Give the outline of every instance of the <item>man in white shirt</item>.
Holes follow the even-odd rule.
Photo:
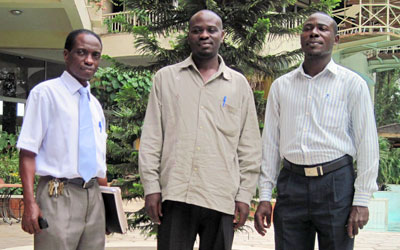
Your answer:
[[[100,38],[93,31],[81,29],[71,32],[66,39],[64,55],[67,70],[58,78],[46,81],[39,84],[31,90],[27,102],[26,113],[17,145],[20,150],[20,173],[23,186],[24,202],[24,212],[22,220],[22,230],[34,235],[34,241],[35,249],[104,249],[105,243],[105,216],[103,200],[98,185],[107,185],[105,156],[106,142],[105,119],[101,106],[94,96],[90,94],[90,86],[88,81],[96,71],[101,57],[102,45]],[[40,179],[36,189],[36,201],[34,197],[34,174],[40,175]],[[48,228],[38,223],[40,218],[47,220]]]
[[[376,182],[379,160],[379,149],[373,107],[366,82],[357,74],[334,63],[331,57],[333,45],[338,43],[339,39],[336,22],[325,13],[318,12],[311,15],[304,24],[301,36],[301,46],[305,56],[303,64],[297,69],[277,79],[272,85],[268,98],[263,136],[263,156],[261,174],[259,179],[260,203],[255,215],[255,228],[261,235],[265,235],[266,229],[270,227],[272,209],[270,201],[273,187],[277,185],[278,194],[274,214],[275,243],[277,249],[314,250],[315,235],[318,235],[319,249],[329,250],[334,249],[339,250],[354,249],[354,238],[368,221],[368,202],[373,192],[377,190]],[[353,157],[357,162],[357,178],[353,168]],[[284,167],[279,171],[282,158]]]

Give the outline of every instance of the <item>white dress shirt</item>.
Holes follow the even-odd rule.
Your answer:
[[[314,77],[305,74],[302,65],[295,70],[277,79],[272,85],[268,97],[263,135],[263,155],[261,173],[259,180],[260,196],[260,201],[267,201],[271,199],[272,190],[276,183],[278,177],[281,159],[285,158],[292,163],[304,165],[312,165],[327,162],[338,158],[346,154],[351,155],[357,162],[357,177],[355,181],[355,193],[352,205],[367,206],[372,193],[377,190],[376,182],[379,163],[379,147],[373,107],[366,82],[357,74],[335,63],[331,60],[324,70]]]
[[[40,83],[32,89],[28,97],[25,115],[20,135],[16,147],[30,151],[36,154],[36,174],[42,176],[48,175],[60,178],[73,178],[80,177],[78,170],[78,145],[79,123],[79,99],[80,95],[78,91],[82,86],[75,78],[65,71],[59,78],[53,79]],[[100,104],[96,98],[90,94],[90,99],[89,103],[92,116],[96,145],[97,177],[105,177],[106,173],[106,141],[107,135],[105,129],[105,118]],[[90,90],[90,84],[86,87]]]

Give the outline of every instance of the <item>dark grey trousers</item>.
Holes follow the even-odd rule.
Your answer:
[[[163,216],[161,220],[161,224],[158,229],[158,250],[192,250],[198,233],[200,240],[199,250],[231,250],[233,239],[233,215],[226,214],[213,210],[202,207],[184,203],[166,200],[162,204],[162,210]]]
[[[274,210],[274,222],[276,250],[314,250],[315,236],[318,235],[319,250],[351,250],[354,246],[354,239],[350,239],[347,234],[346,226],[348,217],[351,209],[354,192],[354,184],[355,176],[352,164],[319,177],[306,177],[292,172],[284,168],[282,169],[278,178],[277,186],[278,194],[276,206]]]

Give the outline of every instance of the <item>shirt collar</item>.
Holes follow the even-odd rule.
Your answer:
[[[223,58],[219,55],[218,54],[219,67],[217,73],[214,75],[216,76],[214,79],[218,77],[218,76],[222,74],[223,77],[227,80],[233,79],[232,78],[231,74],[228,70],[228,68],[224,62]],[[179,65],[181,69],[192,67],[198,71],[197,67],[194,62],[192,56],[192,54],[189,54],[191,55],[182,62]]]
[[[317,76],[312,77],[308,75],[304,72],[303,65],[304,61],[296,70],[297,71],[296,73],[306,77],[309,78],[313,78],[323,74],[325,74],[325,72],[329,72],[335,75],[337,74],[338,70],[338,65],[331,59],[330,61],[322,71],[316,75]]]
[[[69,91],[73,96],[79,89],[83,87],[80,82],[77,81],[69,72],[65,71],[64,71],[62,75],[60,77],[65,86]],[[87,81],[88,85],[86,87],[89,93],[89,99],[90,97],[90,83],[88,82]]]

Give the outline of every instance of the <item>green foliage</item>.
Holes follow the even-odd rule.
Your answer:
[[[193,14],[202,9],[209,9],[221,16],[226,34],[226,38],[221,46],[220,53],[228,66],[244,70],[249,69],[258,74],[268,76],[279,76],[284,69],[301,59],[301,50],[270,56],[264,56],[261,52],[265,44],[283,35],[295,35],[300,30],[287,24],[299,19],[304,19],[314,10],[331,10],[339,0],[326,0],[312,6],[297,13],[282,13],[282,7],[293,5],[297,1],[289,0],[266,1],[262,0],[251,1],[235,0],[193,0],[179,1],[178,8],[172,5],[170,0],[125,0],[126,7],[134,13],[141,13],[145,10],[146,14],[157,18],[152,18],[141,27],[128,28],[135,36],[135,45],[143,54],[152,56],[156,59],[155,63],[146,68],[158,69],[164,66],[182,61],[191,53],[187,41],[188,21]],[[159,36],[172,40],[173,47],[169,49],[161,46],[158,41]],[[175,39],[170,37],[171,33],[180,35]]]
[[[400,70],[393,70],[389,71],[377,73],[377,83],[375,87],[375,113],[377,125],[380,126],[396,123],[400,123],[400,81],[399,83],[400,75]]]
[[[8,133],[4,131],[0,131],[0,152],[4,152],[6,150],[11,147],[15,147],[17,139],[17,136],[13,134],[8,134]]]
[[[314,10],[317,10],[322,11],[327,13],[331,13],[331,11],[335,8],[339,6],[342,1],[343,0],[319,0],[321,1],[316,1],[311,3],[310,8]]]
[[[268,99],[264,98],[264,91],[259,91],[255,90],[253,94],[254,94],[254,98],[257,114],[259,125],[261,132],[264,127],[265,113],[266,106],[267,100]]]
[[[108,129],[107,152],[108,175],[109,179],[118,179],[113,184],[122,188],[124,198],[132,198],[143,197],[143,190],[140,183],[138,175],[138,152],[134,144],[140,137],[142,124],[144,119],[149,93],[152,85],[152,74],[148,71],[133,71],[129,69],[114,65],[106,68],[99,68],[95,76],[92,80],[92,93],[98,98],[104,109],[109,123]]]
[[[156,236],[158,228],[158,225],[152,222],[150,218],[147,214],[146,214],[144,206],[143,208],[135,212],[129,212],[127,213],[129,229],[133,230],[136,229],[140,230],[141,234],[145,235],[149,237],[154,236]]]
[[[99,100],[105,110],[113,110],[117,108],[117,104],[125,106],[127,101],[126,98],[130,98],[131,96],[136,100],[146,96],[149,92],[152,84],[150,71],[145,71],[139,72],[124,68],[115,66],[103,68],[99,67],[94,77],[91,81],[92,88],[92,92]],[[133,94],[125,93],[131,91],[135,92]],[[125,99],[118,101],[116,98]],[[148,104],[141,102],[145,105]]]
[[[5,183],[12,184],[21,183],[19,175],[19,163],[18,152],[15,147],[16,143],[17,136],[12,134],[8,134],[7,132],[0,132],[0,177]],[[20,194],[22,190],[18,189],[13,194]],[[0,192],[1,194],[1,189]]]
[[[380,156],[379,165],[378,180],[379,190],[385,190],[387,184],[400,184],[400,148],[392,148],[389,142],[386,138],[380,137],[379,140]]]

